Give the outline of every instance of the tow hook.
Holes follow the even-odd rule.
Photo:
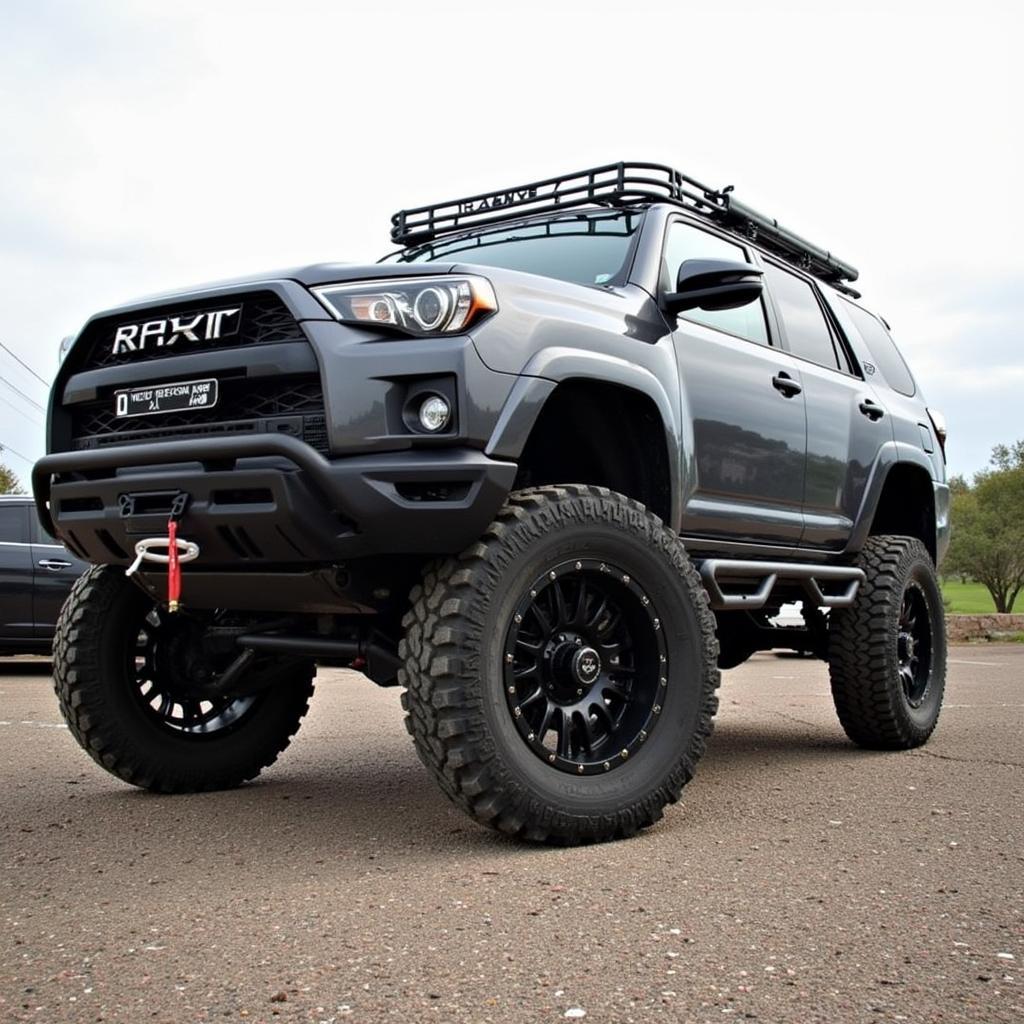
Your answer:
[[[137,542],[135,546],[136,558],[126,572],[126,576],[132,576],[140,567],[144,561],[168,565],[168,612],[175,613],[180,609],[181,585],[181,565],[194,560],[199,557],[200,549],[197,543],[177,537],[177,518],[173,514],[168,522],[168,536],[145,538]]]

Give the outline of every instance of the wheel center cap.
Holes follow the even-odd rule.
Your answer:
[[[589,686],[597,679],[601,671],[601,660],[599,654],[591,647],[585,646],[579,648],[573,655],[571,666],[574,678],[582,685]]]

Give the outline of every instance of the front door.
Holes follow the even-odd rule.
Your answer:
[[[806,449],[806,417],[799,362],[771,342],[763,300],[736,309],[719,311],[691,310],[679,314],[673,335],[681,381],[684,423],[692,423],[692,437],[684,439],[683,533],[696,547],[714,549],[718,540],[794,548],[803,530],[802,507]],[[682,220],[672,220],[666,237],[662,287],[672,291],[679,265],[686,259],[714,258],[751,262],[742,246]]]
[[[89,568],[89,564],[74,556],[55,538],[45,533],[33,511],[31,519],[32,560],[34,568],[33,607],[34,633],[37,638],[48,639],[53,636],[61,609],[74,583],[83,572]]]

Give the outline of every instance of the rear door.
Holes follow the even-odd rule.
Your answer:
[[[830,306],[837,315],[852,341],[859,335],[863,344],[864,358],[863,367],[867,378],[885,398],[894,441],[925,451],[932,464],[932,478],[937,481],[945,481],[945,464],[942,449],[922,397],[918,391],[913,377],[889,332],[887,325],[876,316],[848,300],[829,296]]]
[[[33,569],[29,532],[29,515],[26,503],[0,500],[0,643],[6,638],[22,640],[33,637],[32,589]]]
[[[33,604],[34,637],[47,639],[53,636],[60,611],[74,582],[88,568],[88,564],[70,553],[59,541],[44,532],[37,517],[33,514],[30,518],[31,549],[34,575]]]
[[[692,423],[692,438],[684,439],[686,492],[683,496],[683,532],[697,548],[731,547],[737,542],[792,548],[798,544],[803,529],[802,508],[806,444],[806,424],[801,379],[802,365],[774,343],[763,300],[738,309],[717,311],[691,310],[678,314],[673,333],[684,404],[682,421]],[[662,268],[662,289],[673,290],[679,264],[687,259],[712,258],[751,262],[749,253],[737,243],[678,218],[669,222]]]
[[[849,538],[863,498],[869,474],[881,445],[892,438],[887,409],[878,393],[863,380],[835,320],[825,304],[816,284],[810,278],[763,258],[766,282],[779,320],[787,349],[799,362],[806,403],[807,429],[807,458],[803,505],[804,529],[800,546],[826,550],[841,550]]]

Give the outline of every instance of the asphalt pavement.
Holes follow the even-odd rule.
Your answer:
[[[1024,1022],[1024,645],[952,648],[946,707],[933,740],[919,751],[891,754],[861,752],[847,742],[834,717],[823,664],[764,654],[725,676],[718,727],[696,778],[658,826],[632,841],[568,850],[527,847],[478,827],[449,805],[417,761],[402,723],[397,691],[383,691],[350,672],[323,670],[309,718],[292,746],[261,780],[235,792],[165,798],[130,789],[95,767],[62,727],[46,663],[0,663],[0,916],[0,1022],[193,1022],[554,1021],[581,1019],[597,1024],[653,1021],[876,1022]]]

